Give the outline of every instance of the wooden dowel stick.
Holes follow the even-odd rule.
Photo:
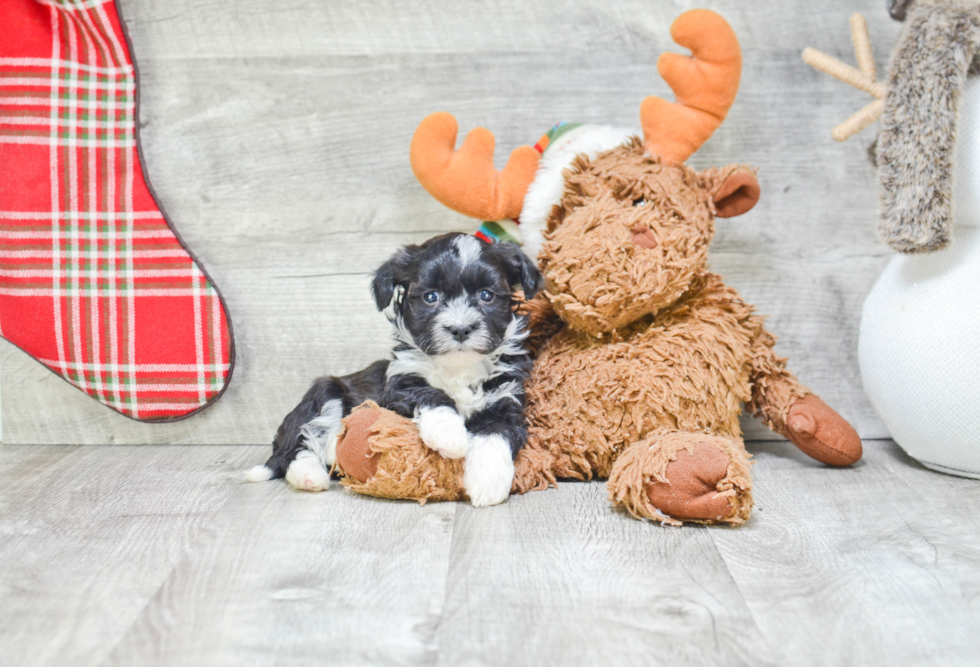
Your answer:
[[[803,51],[802,58],[807,64],[836,78],[860,90],[867,92],[880,99],[885,97],[887,91],[884,84],[875,81],[859,70],[813,48],[808,47]]]
[[[882,99],[877,99],[864,107],[841,124],[836,127],[832,130],[832,138],[839,142],[844,141],[864,129],[875,121],[881,116],[885,101]]]
[[[877,79],[875,64],[866,21],[861,14],[855,14],[850,17],[850,23],[856,60],[858,65],[858,69],[873,81]]]

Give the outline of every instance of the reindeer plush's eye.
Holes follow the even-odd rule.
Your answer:
[[[423,294],[423,299],[426,303],[431,304],[436,303],[439,299],[439,295],[437,291],[430,291]]]
[[[633,201],[633,206],[636,207],[645,206],[647,203],[646,199],[642,197],[639,198],[634,200]]]
[[[495,295],[490,291],[485,289],[480,292],[479,296],[481,301],[485,303],[488,303],[492,301]]]

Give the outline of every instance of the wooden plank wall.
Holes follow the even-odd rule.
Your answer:
[[[876,177],[864,154],[875,128],[842,145],[830,140],[830,128],[864,105],[867,96],[803,65],[799,52],[808,44],[853,63],[847,17],[856,10],[866,15],[881,72],[901,27],[886,16],[883,0],[807,2],[669,1],[616,0],[396,2],[392,0],[202,3],[189,0],[120,0],[141,71],[141,136],[152,182],[181,234],[217,282],[230,307],[238,350],[235,376],[225,396],[202,414],[173,425],[135,423],[96,403],[7,343],[0,345],[5,443],[74,443],[265,443],[317,374],[353,372],[386,352],[387,324],[373,308],[368,292],[369,273],[400,245],[452,230],[474,230],[475,222],[448,211],[428,196],[412,177],[407,158],[408,142],[417,123],[432,110],[451,110],[464,130],[483,124],[498,137],[498,164],[515,145],[533,142],[557,120],[637,125],[639,103],[646,94],[671,95],[655,68],[657,54],[673,48],[668,26],[682,11],[705,3],[726,16],[739,35],[745,52],[742,88],[728,120],[691,162],[696,168],[741,161],[758,166],[764,197],[752,213],[718,223],[712,265],[767,315],[794,370],[871,439],[887,435],[862,393],[856,358],[860,305],[891,253],[875,239]],[[753,422],[747,424],[749,438],[771,437]]]

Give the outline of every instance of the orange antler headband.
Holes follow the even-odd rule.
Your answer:
[[[525,192],[532,181],[540,158],[539,152],[529,146],[521,146],[513,151],[504,169],[498,173],[494,166],[494,135],[480,126],[469,133],[458,151],[454,150],[458,128],[457,120],[448,112],[437,112],[424,119],[415,132],[410,146],[410,158],[413,170],[418,180],[433,197],[450,208],[469,216],[484,220],[499,220],[519,217]]]
[[[647,151],[670,164],[681,164],[707,140],[724,119],[737,94],[741,69],[741,49],[733,30],[721,16],[709,10],[694,10],[683,13],[673,24],[670,32],[677,43],[691,49],[692,57],[666,52],[658,59],[658,70],[678,98],[674,104],[653,95],[641,103],[641,119]],[[450,113],[438,112],[425,118],[417,129],[411,142],[410,157],[413,170],[419,181],[433,197],[453,210],[484,220],[516,218],[520,215],[527,190],[534,179],[540,158],[539,152],[529,146],[521,146],[513,151],[504,169],[498,172],[493,165],[495,137],[485,128],[476,128],[467,136],[459,150],[454,150],[458,128],[456,120]]]
[[[671,35],[675,42],[690,49],[691,57],[666,52],[658,58],[658,71],[675,93],[678,103],[670,103],[656,96],[647,97],[641,104],[641,119],[647,151],[668,163],[681,164],[702,145],[722,122],[734,100],[740,83],[741,63],[741,50],[735,33],[721,16],[709,10],[692,10],[681,15],[671,26]]]

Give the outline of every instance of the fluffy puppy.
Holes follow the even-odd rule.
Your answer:
[[[533,363],[522,343],[527,336],[524,318],[514,314],[512,296],[518,285],[529,299],[541,288],[542,279],[536,268],[518,246],[508,243],[491,244],[469,235],[454,233],[402,248],[374,274],[372,289],[376,304],[393,325],[395,344],[391,357],[348,376],[319,378],[278,429],[268,463],[250,470],[247,477],[253,482],[283,477],[297,490],[320,491],[327,488],[342,418],[367,399],[415,421],[422,441],[448,459],[464,457],[464,486],[473,506],[497,505],[509,496],[514,473],[513,459],[526,442],[524,383]]]

